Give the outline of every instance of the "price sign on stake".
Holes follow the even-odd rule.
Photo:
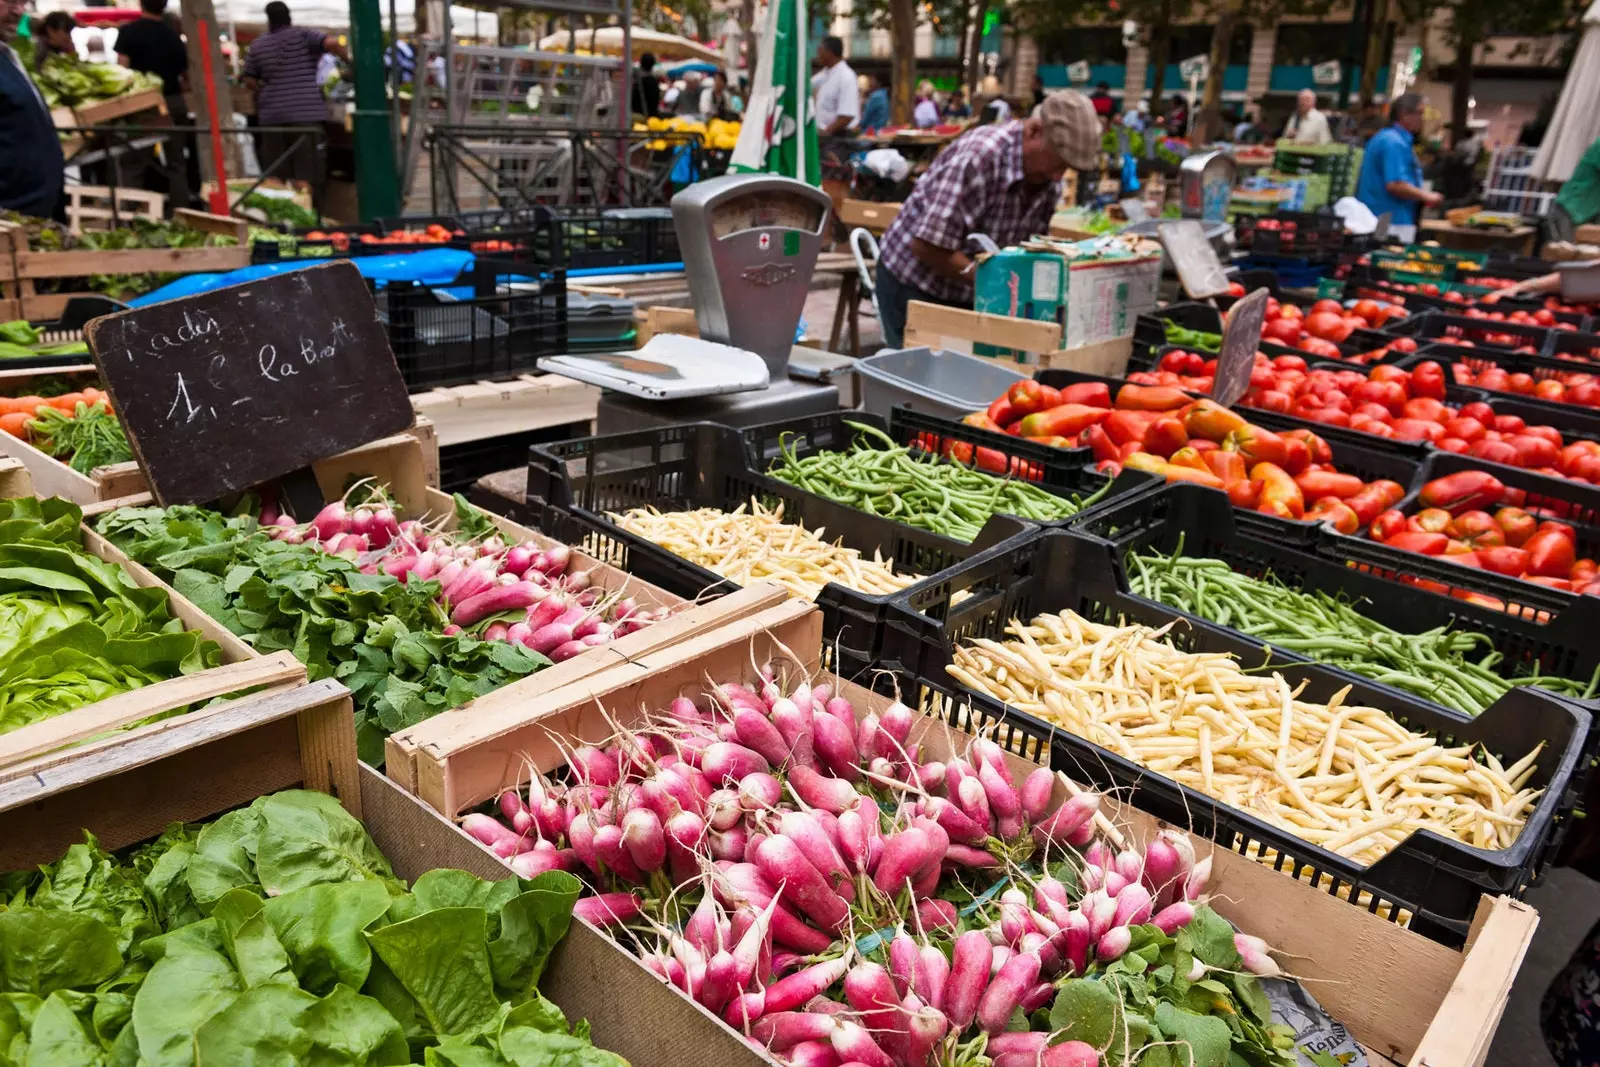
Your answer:
[[[1232,406],[1247,390],[1261,336],[1269,290],[1260,288],[1237,301],[1230,310],[1224,327],[1212,394],[1213,400],[1225,406]]]
[[[1201,300],[1225,294],[1228,284],[1223,267],[1200,222],[1194,218],[1158,223],[1158,234],[1187,294],[1193,299]]]
[[[409,398],[365,281],[353,263],[338,262],[98,318],[87,325],[85,336],[134,451],[160,504],[205,503],[306,468],[313,462],[407,429],[414,421]]]

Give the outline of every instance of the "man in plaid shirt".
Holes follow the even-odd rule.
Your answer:
[[[968,234],[983,233],[1004,248],[1045,232],[1060,196],[1060,181],[1067,167],[1086,172],[1097,166],[1100,147],[1100,124],[1090,100],[1081,93],[1066,91],[1049,94],[1033,118],[980,127],[953,141],[919,180],[884,237],[876,273],[877,302],[886,346],[901,347],[909,300],[971,307],[976,261],[965,252]]]

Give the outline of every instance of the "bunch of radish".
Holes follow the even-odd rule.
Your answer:
[[[1056,774],[1041,767],[1017,782],[999,744],[981,737],[951,760],[926,760],[910,738],[915,714],[901,703],[865,716],[826,683],[782,690],[766,668],[758,685],[715,684],[700,702],[681,696],[640,730],[622,731],[607,744],[570,747],[560,781],[533,771],[528,786],[497,798],[498,817],[469,813],[461,825],[526,878],[554,868],[578,873],[595,893],[580,900],[575,913],[594,923],[627,929],[645,965],[780,1059],[804,1067],[956,1067],[1084,1067],[1100,1063],[1096,1050],[1079,1042],[1049,1043],[1049,1033],[1006,1033],[1019,1009],[1025,1017],[1052,1001],[1058,980],[1091,973],[1128,952],[1135,927],[1149,923],[1168,935],[1191,922],[1212,868],[1182,833],[1164,829],[1143,851],[1112,848],[1096,838],[1099,797],[1082,791],[1055,803]],[[1241,935],[1236,942],[1250,971],[1278,973],[1264,943]],[[963,910],[938,894],[954,878],[972,889],[973,903]],[[1078,871],[1077,899],[1048,871],[1064,861]]]
[[[559,544],[545,550],[530,542],[511,546],[496,534],[475,541],[432,529],[417,520],[398,521],[394,508],[381,489],[365,485],[366,497],[353,507],[347,498],[327,504],[309,523],[299,524],[269,504],[259,518],[275,540],[307,546],[354,561],[365,574],[385,574],[401,582],[432,581],[439,583],[438,604],[448,620],[442,631],[447,635],[471,632],[483,639],[515,642],[559,662],[666,617],[668,609],[644,609],[633,598],[610,595],[594,586],[590,571],[571,571],[572,549]]]

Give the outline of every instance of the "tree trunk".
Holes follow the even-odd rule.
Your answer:
[[[1216,138],[1222,128],[1221,97],[1228,60],[1232,34],[1239,18],[1240,0],[1227,0],[1219,15],[1213,34],[1209,55],[1209,68],[1199,116],[1192,125],[1190,140],[1192,144],[1199,145]]]
[[[1147,58],[1147,69],[1153,72],[1149,99],[1151,117],[1160,114],[1166,69],[1170,59],[1171,44],[1170,27],[1171,17],[1170,2],[1162,5],[1161,21],[1151,27]],[[1130,98],[1129,88],[1136,92],[1140,87],[1125,87],[1124,94],[1126,99]]]
[[[1362,66],[1362,73],[1359,91],[1359,102],[1363,109],[1371,105],[1375,97],[1379,70],[1387,58],[1383,51],[1388,35],[1390,0],[1372,0],[1365,53]]]
[[[892,91],[892,119],[896,124],[909,125],[912,119],[916,73],[915,38],[918,14],[916,0],[890,0],[892,58],[891,69]]]
[[[977,91],[981,76],[982,43],[985,21],[988,9],[988,0],[977,0],[969,29],[971,35],[967,54],[965,78],[968,100],[971,101]]]
[[[1460,144],[1468,137],[1469,103],[1472,91],[1473,71],[1473,54],[1477,41],[1475,35],[1463,32],[1455,36],[1456,52],[1455,67],[1452,85],[1451,120],[1452,144]]]
[[[753,30],[753,24],[755,13],[755,0],[741,0],[739,11],[739,21],[744,67],[753,77],[757,53]]]

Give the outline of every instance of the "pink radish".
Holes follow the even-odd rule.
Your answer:
[[[502,814],[518,836],[524,836],[533,828],[534,820],[516,790],[507,790],[500,795],[498,804]]]
[[[751,1026],[751,1037],[774,1052],[782,1052],[804,1041],[829,1039],[838,1024],[834,1017],[830,1015],[788,1011],[764,1015]]]
[[[875,713],[869,713],[856,723],[857,748],[863,762],[869,762],[879,756],[880,734],[880,719]]]
[[[642,873],[625,847],[621,828],[614,824],[599,826],[594,833],[594,846],[596,855],[603,865],[613,873],[630,882],[638,883],[644,880]]]
[[[1142,875],[1144,859],[1137,851],[1126,849],[1118,853],[1112,866],[1129,883],[1139,882]]]
[[[311,522],[311,528],[319,539],[326,541],[349,530],[350,516],[342,500],[327,504]]]
[[[859,1013],[864,1024],[874,1032],[892,1030],[899,1021],[899,997],[892,975],[883,967],[872,961],[862,961],[850,969],[844,977],[843,990],[846,1001]]]
[[[743,745],[729,742],[718,742],[709,746],[702,755],[701,768],[714,786],[740,781],[748,775],[769,772],[770,764],[761,754]]]
[[[941,797],[931,797],[924,804],[925,813],[941,826],[952,841],[968,846],[981,847],[989,840],[988,825],[980,825],[948,800]]]
[[[1042,767],[1031,772],[1024,781],[1019,794],[1023,814],[1030,824],[1040,822],[1047,813],[1055,782],[1055,774],[1050,769]]]
[[[962,776],[953,797],[963,815],[975,824],[984,828],[986,837],[995,827],[986,791],[976,777]]]
[[[506,572],[522,576],[528,569],[538,551],[532,543],[528,542],[512,547],[507,553],[502,564],[502,569]]]
[[[805,916],[830,932],[839,932],[849,914],[849,906],[828,884],[827,880],[810,863],[795,843],[782,835],[765,838],[755,849],[755,862],[769,881],[781,886],[784,898],[793,902]]]
[[[1116,897],[1121,894],[1125,887],[1130,883],[1118,870],[1112,869],[1104,872],[1101,877],[1101,887],[1105,894],[1112,897]]]
[[[744,775],[739,779],[737,788],[741,805],[746,812],[759,812],[769,810],[777,806],[782,797],[783,789],[777,778],[763,771]]]
[[[914,827],[885,838],[884,851],[872,873],[873,881],[878,890],[888,896],[893,897],[932,863],[937,863],[939,854],[934,851],[934,842],[924,830]]]
[[[897,998],[904,997],[907,992],[914,989],[920,962],[920,953],[917,943],[902,926],[898,928],[889,945],[889,968]]]
[[[1124,888],[1116,898],[1116,909],[1113,921],[1113,926],[1134,926],[1143,924],[1149,921],[1153,912],[1153,897],[1141,884],[1133,883]]]
[[[502,611],[519,610],[533,605],[544,597],[544,591],[530,582],[517,582],[513,584],[492,587],[457,604],[451,615],[451,621],[462,626],[469,626],[483,618]]]
[[[1269,947],[1262,938],[1237,932],[1234,936],[1234,945],[1241,955],[1244,968],[1251,973],[1263,977],[1277,977],[1283,973],[1280,967],[1269,955]]]
[[[516,852],[522,839],[520,835],[489,816],[477,813],[470,813],[461,819],[461,829],[503,858],[508,858]]]
[[[724,950],[713,953],[708,961],[704,980],[698,992],[696,999],[710,1010],[715,1011],[721,1010],[737,991],[733,983],[735,964],[730,953]]]
[[[637,895],[630,893],[606,893],[595,896],[579,898],[573,909],[574,916],[595,925],[602,926],[618,925],[635,919],[642,911],[642,902]]]
[[[897,701],[881,715],[879,726],[882,733],[875,755],[883,756],[893,762],[903,763],[907,761],[906,748],[910,732],[915,720],[915,714],[905,705]]]
[[[912,1013],[906,1021],[907,1039],[904,1061],[908,1067],[927,1067],[936,1048],[943,1039],[949,1028],[949,1022],[945,1015],[934,1007],[925,1006]]]
[[[1020,800],[1015,789],[1001,774],[992,763],[984,762],[978,767],[978,779],[982,786],[990,809],[994,816],[1001,837],[1010,838],[1020,833],[1022,828],[1022,812]]]
[[[1098,810],[1100,801],[1099,794],[1084,792],[1071,797],[1041,822],[1033,826],[1032,835],[1037,845],[1042,848],[1049,844],[1060,846],[1070,844],[1074,834],[1090,822]]]
[[[845,976],[852,959],[847,951],[845,955],[818,963],[778,980],[766,988],[763,994],[761,1016],[771,1012],[789,1011],[798,1008],[825,991]]]
[[[964,1031],[974,1019],[979,1001],[989,978],[992,947],[982,931],[968,931],[956,939],[953,949],[951,971],[945,987],[944,1010],[956,1032]]]
[[[1090,937],[1096,940],[1112,927],[1116,913],[1116,901],[1102,890],[1086,893],[1079,903],[1080,910],[1089,921]]]
[[[1025,894],[1014,887],[1006,890],[1000,895],[1000,929],[1006,943],[1015,945],[1029,929],[1027,900]]]
[[[558,543],[545,551],[543,560],[539,564],[539,569],[552,578],[561,576],[566,570],[570,562],[572,549],[568,545]]]
[[[814,752],[828,771],[837,777],[853,782],[860,778],[860,759],[853,730],[826,713],[814,713],[812,724],[812,744]]]
[[[986,1043],[985,1055],[992,1058],[994,1067],[1037,1067],[1048,1044],[1049,1034],[1038,1031],[1018,1031],[991,1035]]]
[[[574,748],[567,759],[576,780],[593,786],[608,787],[616,785],[620,779],[620,768],[615,755],[610,752],[587,745]]]
[[[833,1047],[830,1041],[805,1041],[790,1049],[784,1058],[791,1067],[846,1067]]]
[[[1089,921],[1081,911],[1075,910],[1069,913],[1063,927],[1064,946],[1061,954],[1076,974],[1084,974],[1087,970],[1089,949],[1093,939]]]
[[[706,817],[708,825],[714,830],[728,830],[741,821],[744,814],[737,791],[729,788],[716,789],[706,803]]]
[[[850,884],[850,876],[842,857],[817,818],[809,812],[786,812],[779,820],[778,833],[793,842],[805,858],[823,877],[829,886],[848,902],[853,901],[854,894]]]
[[[950,962],[938,947],[928,944],[919,947],[919,960],[918,977],[919,995],[927,1004],[936,1009],[943,1010],[944,996],[950,973]]]
[[[858,1063],[868,1067],[897,1067],[896,1063],[874,1040],[869,1032],[860,1026],[846,1020],[841,1022],[830,1038],[835,1051],[849,1062]]]
[[[1183,899],[1190,901],[1194,901],[1200,898],[1204,892],[1209,880],[1212,868],[1212,857],[1209,855],[1196,862],[1185,883],[1183,891]]]
[[[1018,952],[1005,962],[979,1000],[976,1022],[986,1033],[995,1034],[1004,1031],[1025,993],[1037,983],[1041,967],[1041,960],[1035,953]]]
[[[858,810],[849,810],[837,816],[836,827],[840,854],[852,874],[860,874],[865,872],[868,864],[869,846],[867,830],[862,816]]]
[[[947,864],[974,869],[987,869],[1001,867],[1001,862],[985,850],[963,845],[952,844],[945,850],[943,858]]]
[[[749,841],[750,836],[743,826],[737,825],[726,831],[708,830],[705,836],[706,848],[714,860],[735,861],[743,859],[750,848]]]
[[[547,841],[541,841],[531,850],[519,853],[511,857],[508,863],[512,871],[520,878],[531,879],[548,870],[571,870],[578,862],[575,852],[570,849],[557,849]]]
[[[780,767],[789,760],[790,748],[780,732],[764,712],[749,708],[740,708],[735,711],[733,721],[737,741],[761,755],[771,766]]]
[[[790,759],[799,766],[814,767],[815,761],[810,712],[802,713],[794,701],[781,696],[772,705],[771,720],[787,747]]]
[[[485,629],[482,635],[482,639],[488,641],[504,641],[508,639],[509,627],[502,622],[492,624]]]
[[[1095,954],[1099,961],[1109,963],[1121,958],[1128,950],[1131,945],[1131,930],[1125,926],[1116,926],[1106,932],[1096,943]]]
[[[959,920],[958,912],[953,903],[929,897],[919,902],[917,908],[918,920],[924,930],[932,932],[941,929],[955,930],[958,926]]]
[[[621,835],[623,844],[634,863],[641,871],[652,872],[660,869],[666,860],[666,845],[662,822],[654,812],[645,807],[635,807],[623,817]]]
[[[1155,914],[1151,920],[1152,924],[1169,936],[1192,921],[1195,914],[1194,906],[1187,901],[1179,901],[1169,905]]]
[[[788,777],[789,783],[804,804],[831,812],[836,815],[856,807],[861,803],[861,797],[847,781],[825,777],[809,767],[796,765],[790,769]]]

